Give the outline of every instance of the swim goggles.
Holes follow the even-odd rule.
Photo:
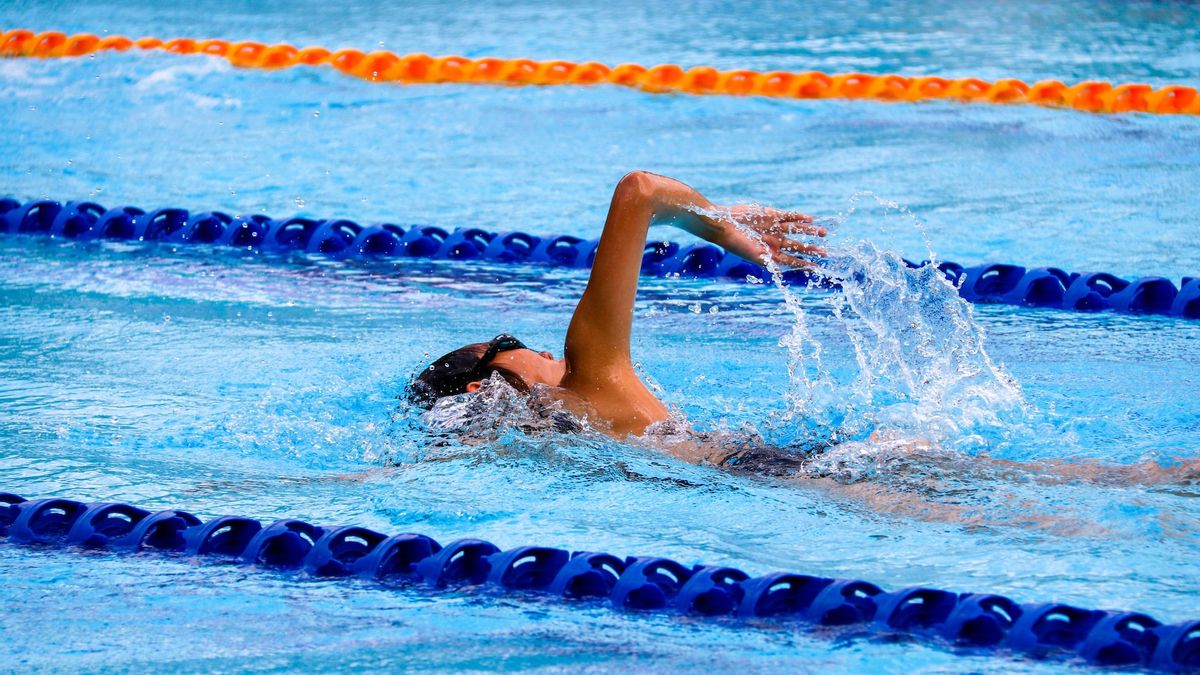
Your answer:
[[[528,347],[518,339],[506,333],[501,333],[488,342],[488,347],[475,365],[468,374],[468,382],[483,379],[484,371],[493,359],[500,353],[521,349],[528,349]]]

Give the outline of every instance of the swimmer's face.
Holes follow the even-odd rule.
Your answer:
[[[538,384],[550,386],[560,386],[566,374],[566,363],[564,359],[557,359],[549,352],[538,352],[528,349],[515,349],[498,353],[489,363],[505,369],[521,378],[529,387]],[[466,391],[472,394],[481,387],[481,381],[474,381],[467,384]]]

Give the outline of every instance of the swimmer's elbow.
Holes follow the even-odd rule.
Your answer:
[[[615,190],[615,200],[623,201],[632,200],[651,200],[654,196],[658,177],[646,171],[637,170],[627,173],[618,183]]]

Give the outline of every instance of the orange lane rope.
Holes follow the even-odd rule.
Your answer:
[[[1011,78],[990,82],[975,78],[948,79],[935,76],[914,77],[852,73],[832,75],[820,72],[758,72],[750,70],[719,70],[704,65],[686,69],[670,64],[647,67],[631,63],[610,67],[601,63],[489,58],[472,59],[459,56],[434,57],[420,53],[401,55],[386,51],[363,52],[352,48],[333,51],[320,47],[297,48],[286,44],[271,45],[246,41],[141,38],[136,40],[120,36],[72,35],[53,31],[40,33],[19,29],[0,34],[0,57],[79,57],[106,50],[157,49],[180,54],[204,54],[223,57],[238,67],[276,69],[300,65],[328,65],[344,73],[377,82],[424,83],[467,83],[516,85],[593,84],[610,83],[657,93],[673,92],[809,99],[869,99],[894,102],[945,99],[965,102],[1027,104],[1070,108],[1093,113],[1145,112],[1155,114],[1200,114],[1200,96],[1192,86],[1168,85],[1156,89],[1146,84],[1091,81],[1070,85],[1052,79],[1031,84]]]

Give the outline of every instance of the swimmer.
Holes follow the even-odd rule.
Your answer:
[[[655,432],[651,445],[687,462],[715,465],[730,472],[772,478],[824,478],[839,483],[839,453],[820,452],[825,448],[771,448],[758,438],[694,432],[671,427],[669,410],[640,379],[632,363],[630,342],[634,305],[649,228],[654,224],[674,225],[753,262],[772,261],[781,267],[816,269],[815,261],[827,252],[811,240],[827,235],[807,214],[754,205],[717,206],[680,181],[638,170],[623,177],[616,186],[586,288],[568,325],[563,358],[531,349],[512,335],[500,334],[490,341],[465,345],[435,360],[409,383],[408,401],[430,409],[443,398],[478,392],[492,376],[501,378],[519,392],[549,400],[547,427],[559,431],[579,430],[578,419],[618,440],[643,439],[649,430]],[[903,463],[907,457],[957,473],[979,467],[1049,481],[1153,485],[1191,483],[1200,478],[1200,458],[1121,467],[1083,462],[1018,463],[941,451],[922,439],[889,439],[876,433],[864,443],[888,451],[879,456]],[[854,451],[854,444],[841,444],[842,455]]]
[[[631,357],[630,344],[634,305],[648,233],[652,224],[670,224],[758,264],[769,260],[784,268],[816,268],[813,259],[826,255],[823,248],[797,237],[822,237],[827,233],[806,214],[753,205],[717,206],[679,180],[635,170],[617,183],[586,287],[568,326],[563,358],[531,349],[511,335],[501,334],[489,342],[469,344],[440,357],[420,373],[409,386],[409,401],[429,407],[444,397],[476,392],[494,372],[520,392],[546,391],[566,410],[616,439],[640,436],[652,425],[668,420],[668,409],[637,376]]]

